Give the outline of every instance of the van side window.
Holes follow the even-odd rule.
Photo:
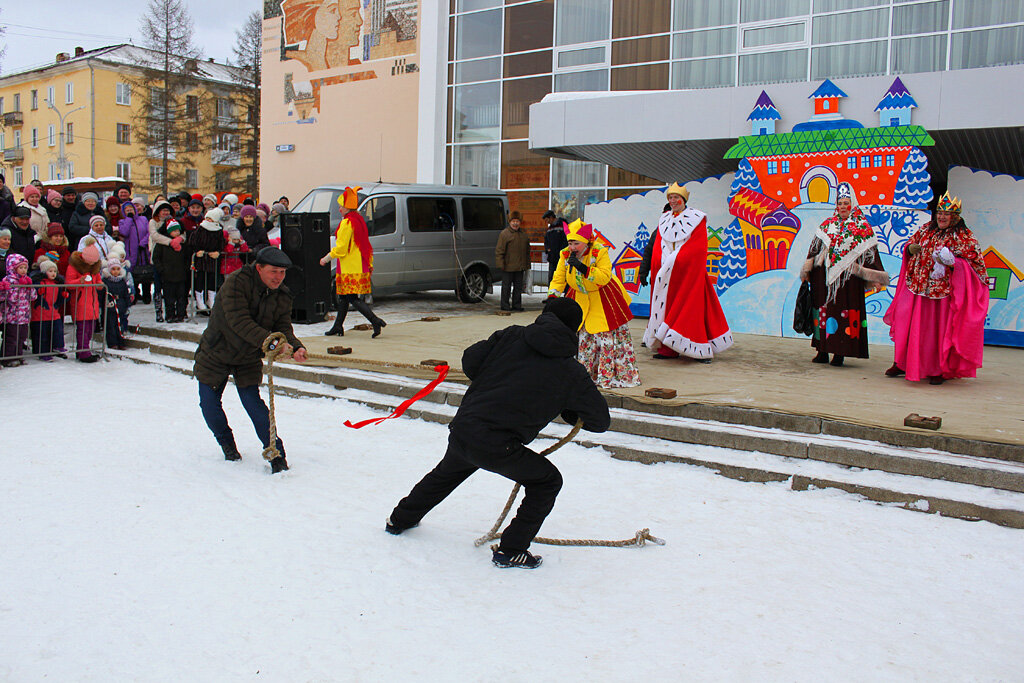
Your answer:
[[[434,197],[409,197],[407,201],[409,228],[411,232],[450,232],[455,224],[457,213],[454,199]]]
[[[394,233],[396,229],[396,208],[395,199],[390,196],[378,196],[363,204],[360,211],[367,224],[369,236],[373,236]]]
[[[468,197],[462,199],[463,221],[464,229],[468,231],[488,230],[499,231],[505,228],[505,211],[503,202],[500,198],[486,197],[480,197],[474,198]]]

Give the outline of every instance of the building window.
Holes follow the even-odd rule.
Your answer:
[[[610,39],[611,11],[611,0],[560,0],[556,5],[555,28],[555,45],[567,45]]]
[[[895,166],[895,155],[889,154],[890,155],[886,155],[886,166],[890,167]]]
[[[74,169],[74,165],[72,161],[66,161],[67,173],[67,178],[69,179],[75,177]]]
[[[38,90],[34,89],[30,91],[30,110],[38,110]]]
[[[785,160],[781,161],[781,172],[784,173],[789,173],[790,171],[790,161],[788,160]]]
[[[185,178],[185,184],[187,188],[196,189],[199,187],[199,174],[198,169],[186,169]]]
[[[767,173],[770,175],[776,174],[778,170],[778,165],[776,161],[768,161],[767,164]]]
[[[854,155],[847,158],[847,169],[853,169],[857,168],[857,159]]]
[[[73,123],[69,122],[66,125],[66,131],[65,140],[66,144],[70,144],[74,142]]]
[[[130,139],[130,134],[131,128],[130,124],[116,123],[116,143],[126,145],[131,144]]]
[[[870,166],[870,157],[865,155],[866,156],[861,156],[861,160],[860,164],[861,168],[869,168]]]
[[[34,127],[31,130],[31,147],[35,149],[38,145],[38,129]]]
[[[231,185],[231,174],[227,172],[217,172],[215,175],[215,191],[221,192],[229,190]]]
[[[881,167],[882,165],[882,155],[875,155],[873,158],[873,165],[876,167]]]
[[[49,180],[58,180],[57,173],[57,169],[56,164],[50,163],[48,168],[49,172]]]
[[[163,183],[163,166],[153,166],[149,166],[150,186],[161,186]]]
[[[0,151],[6,149],[5,140],[5,134],[4,130],[0,127]]]
[[[830,101],[826,98],[822,103],[822,109],[825,110],[829,110],[830,106]]]
[[[217,98],[216,103],[216,112],[219,123],[229,123],[233,117],[233,109],[231,101],[226,98]]]
[[[186,131],[185,141],[186,151],[189,152],[198,152],[198,134],[194,131]]]
[[[66,82],[65,91],[65,103],[69,104],[73,103],[74,99],[74,86],[73,82],[68,81],[70,82]]]
[[[0,114],[1,116],[4,112],[4,108],[5,98],[1,96],[0,97]]]
[[[20,166],[14,168],[14,183],[16,186],[20,186],[24,184],[23,172],[23,168]]]
[[[199,120],[199,96],[189,95],[186,98],[186,118],[193,120]]]
[[[116,103],[120,105],[131,105],[130,90],[130,84],[120,82],[116,84]]]
[[[47,91],[47,97],[46,101],[51,104],[56,104],[55,94],[55,90],[54,86],[48,86]]]
[[[31,180],[37,180],[39,177],[39,167],[36,163],[31,166]]]
[[[21,106],[20,93],[13,94],[13,111],[17,112],[21,110]]]
[[[14,149],[21,149],[21,131],[17,129],[14,133]]]
[[[56,130],[55,125],[51,124],[48,127],[48,145],[52,147],[56,144]]]
[[[115,175],[120,178],[126,181],[130,180],[130,162],[117,162]]]

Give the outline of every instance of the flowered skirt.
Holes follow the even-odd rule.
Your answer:
[[[640,380],[632,339],[626,323],[613,330],[592,334],[583,329],[579,334],[579,360],[588,371],[591,377],[599,387],[608,388],[639,386]]]
[[[371,277],[370,273],[337,273],[336,278],[336,291],[337,295],[356,294],[360,295],[371,293]]]

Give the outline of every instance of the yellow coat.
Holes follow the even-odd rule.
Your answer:
[[[577,270],[569,267],[565,261],[572,255],[568,247],[559,252],[559,261],[549,287],[548,296],[560,296],[568,286],[567,296],[574,299],[583,309],[583,328],[589,333],[594,334],[616,329],[634,317],[629,310],[630,296],[613,272],[610,258],[606,248],[594,245],[579,259],[589,268],[586,278]]]
[[[330,257],[338,260],[336,275],[336,293],[341,294],[365,294],[371,292],[370,272],[364,272],[361,251],[355,242],[352,224],[346,216],[342,218],[337,229],[335,245],[330,252]],[[369,261],[372,272],[373,258],[371,253]]]

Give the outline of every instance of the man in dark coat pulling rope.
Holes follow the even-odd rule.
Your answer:
[[[259,252],[255,264],[247,264],[227,277],[215,301],[208,326],[204,332],[195,354],[194,374],[199,383],[200,408],[207,425],[221,446],[226,460],[241,460],[221,400],[229,376],[234,375],[237,393],[265,449],[269,446],[269,410],[258,392],[263,374],[262,345],[267,336],[276,331],[286,335],[287,343],[281,354],[285,357],[290,354],[299,362],[306,361],[306,349],[294,333],[291,325],[292,295],[283,284],[286,270],[293,265],[287,255],[277,247],[266,247]],[[270,461],[272,474],[288,469],[282,442],[277,439],[278,455]]]
[[[516,515],[502,535],[499,548],[493,552],[492,562],[499,567],[536,568],[542,560],[527,550],[553,506],[563,481],[558,469],[544,457],[526,447],[551,420],[560,415],[570,425],[582,418],[583,428],[592,432],[605,432],[611,423],[607,403],[583,366],[576,360],[577,332],[583,319],[580,305],[568,298],[551,299],[533,324],[526,326],[510,326],[465,349],[461,368],[472,381],[450,426],[448,449],[443,459],[400,501],[386,522],[386,531],[396,535],[417,525],[423,517],[479,468],[507,477],[525,486],[526,495]]]

